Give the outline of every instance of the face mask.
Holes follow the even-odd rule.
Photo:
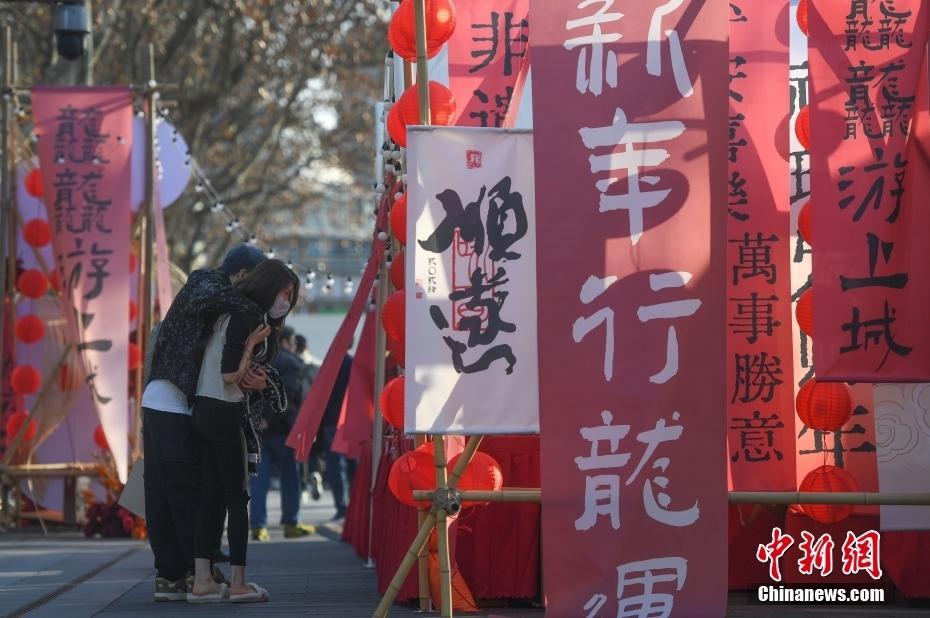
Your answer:
[[[268,313],[268,315],[273,319],[279,319],[285,316],[290,311],[290,303],[288,299],[278,296]]]

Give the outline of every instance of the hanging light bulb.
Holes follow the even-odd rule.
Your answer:
[[[266,253],[266,257],[269,259],[274,259],[276,254],[275,253],[274,248],[270,248]]]
[[[248,242],[249,245],[253,246],[257,245],[258,240],[255,234],[252,234],[249,239]]]
[[[205,186],[202,182],[198,182],[195,187],[195,191],[199,193],[201,193],[205,190]]]
[[[224,204],[221,202],[215,202],[211,207],[211,212],[216,213],[214,214],[222,212],[224,208]]]
[[[235,228],[232,222],[230,222],[225,226],[227,233],[232,233],[235,229]]]

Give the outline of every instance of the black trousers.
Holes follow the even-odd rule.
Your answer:
[[[199,396],[195,402],[193,413],[193,424],[200,451],[200,476],[202,487],[199,512],[197,516],[194,546],[194,557],[206,559],[212,558],[217,534],[222,532],[222,521],[228,511],[228,529],[227,533],[230,549],[230,564],[234,566],[245,566],[249,530],[248,511],[249,498],[246,443],[241,423],[240,405]]]
[[[172,581],[180,579],[193,569],[194,529],[200,493],[200,456],[190,416],[180,414],[143,409],[143,435],[145,462],[144,485],[146,520],[157,575]]]

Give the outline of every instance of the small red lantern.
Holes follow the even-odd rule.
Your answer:
[[[140,368],[142,364],[142,355],[141,350],[137,344],[129,342],[128,355],[129,370],[134,371]]]
[[[797,8],[796,17],[799,28],[805,36],[809,36],[808,4],[808,0],[800,0]]]
[[[94,432],[93,438],[95,443],[101,450],[106,451],[110,449],[106,435],[102,425],[98,425]]]
[[[811,150],[810,131],[810,106],[806,105],[800,109],[795,121],[795,133],[798,140],[802,147],[807,151]]]
[[[13,370],[11,377],[11,385],[15,393],[21,395],[31,395],[37,393],[41,386],[42,380],[40,372],[34,367],[30,365],[21,365]]]
[[[392,284],[396,290],[403,290],[405,286],[405,254],[402,252],[394,256],[394,257],[389,270],[389,277]]]
[[[428,85],[429,94],[430,124],[448,126],[452,124],[456,108],[455,98],[451,90],[440,82],[430,81]],[[398,108],[401,122],[406,126],[421,124],[419,110],[419,96],[417,85],[415,84],[408,88],[397,101],[394,107]]]
[[[406,295],[403,291],[393,292],[384,305],[382,312],[382,324],[389,338],[397,340],[403,340],[405,336],[405,313]]]
[[[801,331],[809,337],[813,339],[813,289],[809,289],[802,293],[797,302],[795,310],[795,315]]]
[[[486,453],[476,452],[472,459],[466,467],[455,487],[465,491],[499,491],[503,486],[503,476],[500,466],[494,458]],[[461,455],[455,455],[448,464],[449,475],[453,471]],[[486,502],[478,504],[489,504]]]
[[[800,484],[799,492],[855,492],[860,491],[858,484],[853,476],[843,469],[830,465],[823,465],[807,474]],[[819,523],[828,524],[833,524],[843,521],[853,513],[853,505],[800,504],[801,511]]]
[[[847,384],[836,382],[823,382],[811,378],[798,392],[796,403],[798,417],[811,429],[826,431],[835,431],[841,429],[852,416],[852,401],[851,392]]]
[[[22,272],[17,281],[17,287],[21,294],[26,297],[32,299],[38,299],[45,295],[49,287],[49,283],[45,275],[41,270],[35,269],[30,269]]]
[[[798,227],[800,234],[803,239],[809,246],[813,246],[812,239],[812,203],[809,199],[800,209],[798,217]]]
[[[51,229],[49,224],[46,220],[39,218],[35,218],[24,224],[22,231],[24,240],[30,245],[34,247],[43,247],[49,244],[51,240]]]
[[[436,479],[433,443],[427,443],[414,450],[403,454],[394,462],[389,473],[388,484],[390,491],[401,503],[414,507],[429,507],[430,503],[426,501],[414,501],[412,491],[417,490],[431,490],[435,488]]]
[[[29,418],[28,412],[19,410],[12,413],[8,418],[6,422],[5,428],[9,445],[13,440],[20,430],[23,425],[28,422],[28,424],[20,443],[21,444],[30,442],[34,440],[37,434],[38,427],[36,421]]]
[[[426,0],[425,5],[426,37],[427,57],[432,59],[441,49],[443,44],[451,38],[456,25],[456,14],[454,4],[449,0]],[[416,61],[417,55],[415,29],[414,0],[402,0],[389,25],[388,32],[388,40],[392,49],[405,60]]]
[[[387,344],[387,349],[400,367],[405,367],[405,344],[404,340],[398,340],[388,337]]]
[[[138,309],[137,305],[134,301],[130,300],[129,303],[129,318],[130,322],[134,321],[138,315]]]
[[[386,123],[387,132],[393,142],[403,147],[406,147],[406,126],[402,121],[400,117],[400,111],[395,104],[388,113]]]
[[[393,203],[390,213],[390,227],[393,234],[401,244],[407,245],[407,195],[405,193]]]
[[[45,334],[45,324],[41,319],[34,315],[26,315],[17,320],[15,326],[15,333],[16,339],[25,344],[32,344],[41,340]]]
[[[33,169],[25,176],[25,188],[30,196],[38,198],[44,197],[45,192],[44,187],[42,174],[39,169]]]
[[[386,384],[382,392],[380,400],[382,415],[392,426],[402,431],[404,427],[404,412],[405,380],[404,376],[399,376]]]

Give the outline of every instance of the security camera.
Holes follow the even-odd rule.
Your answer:
[[[56,4],[54,20],[54,26],[57,43],[57,49],[60,56],[69,60],[76,60],[84,54],[84,38],[90,31],[89,17],[82,0],[67,0]]]

